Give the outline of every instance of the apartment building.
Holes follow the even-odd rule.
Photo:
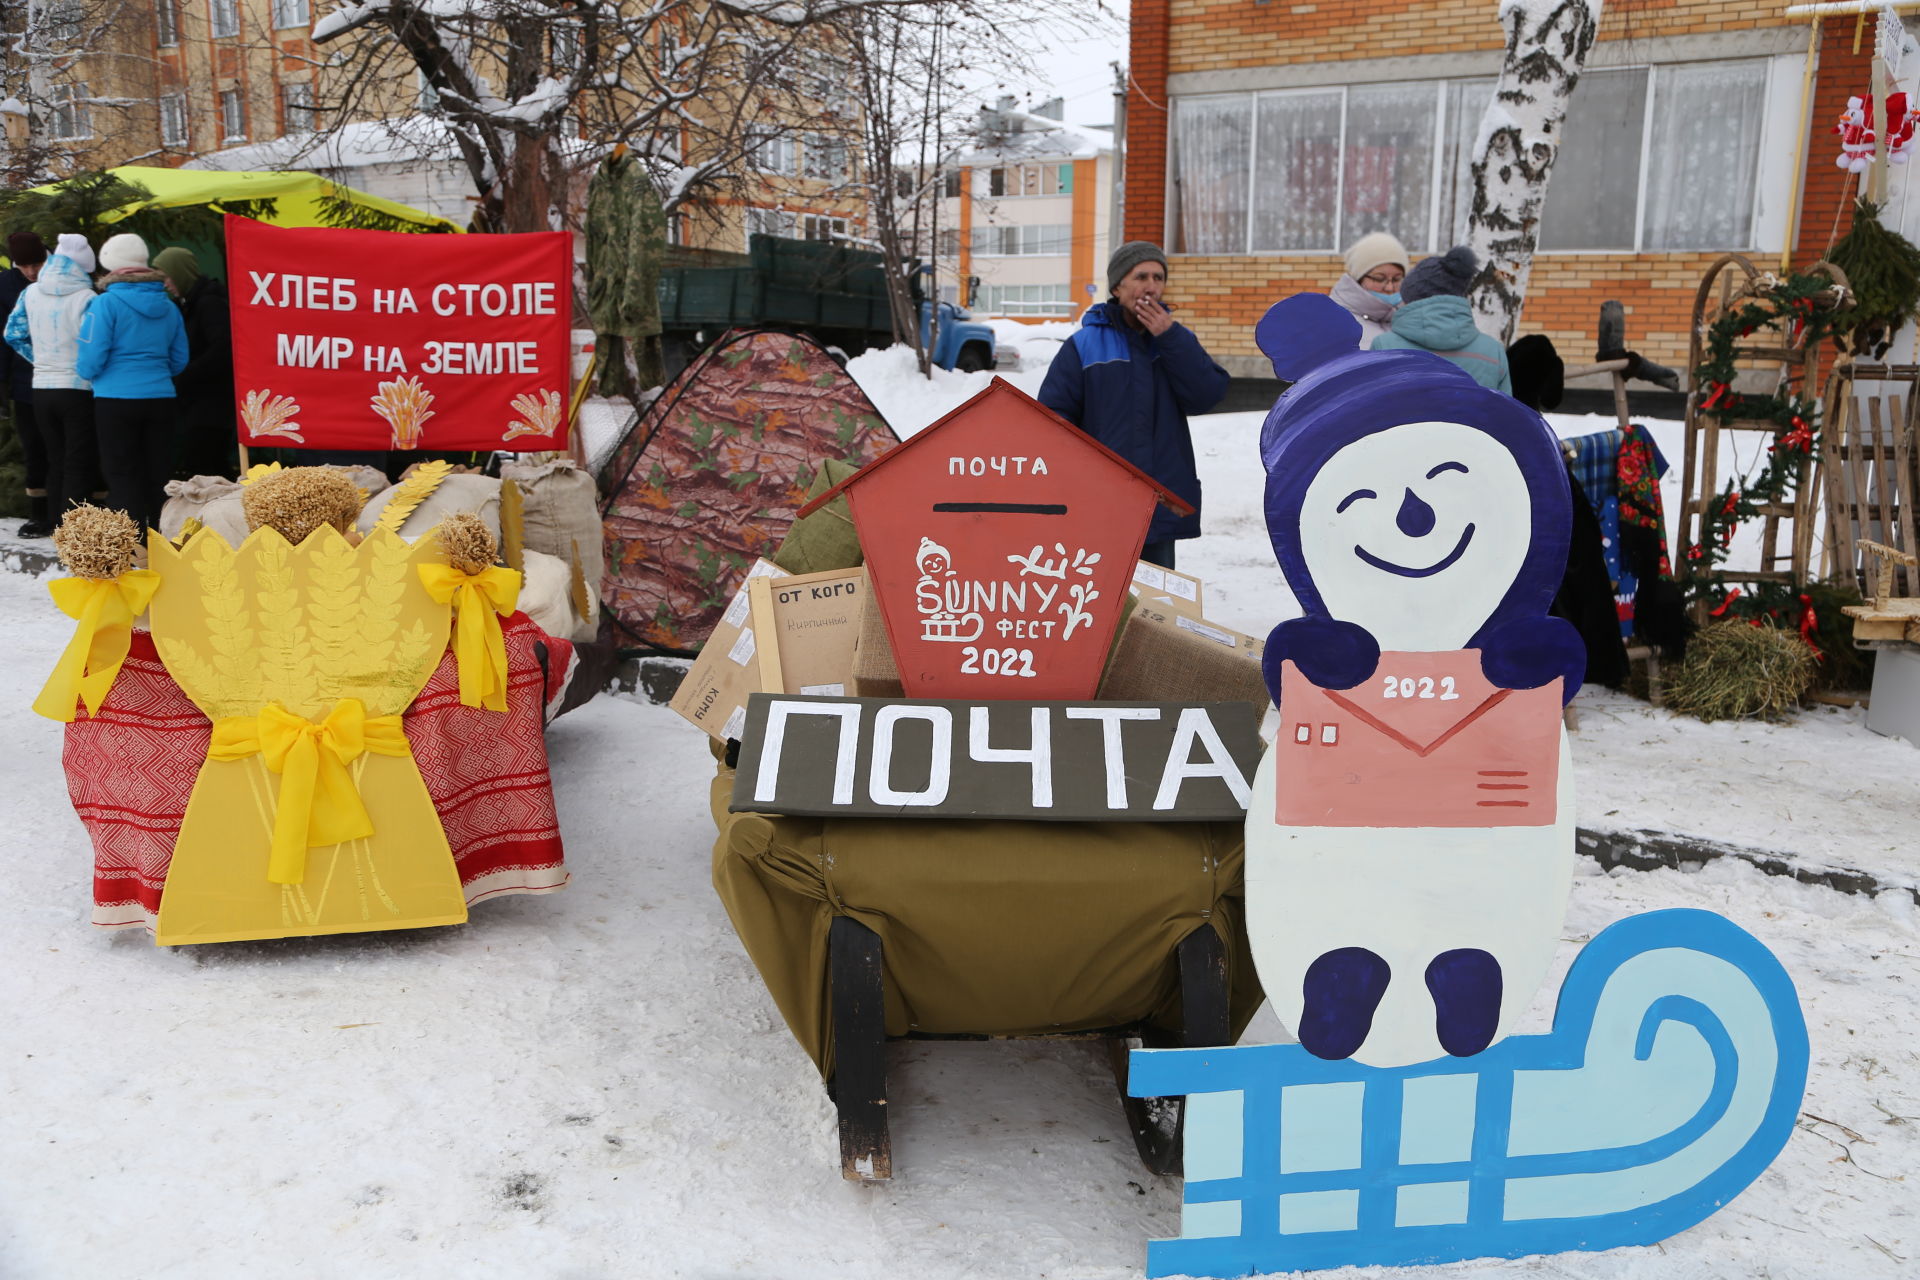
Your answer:
[[[943,289],[984,314],[1034,321],[1076,317],[1105,295],[1103,275],[1111,233],[1114,151],[1111,130],[1065,123],[1059,98],[1030,112],[1017,109],[1013,98],[1003,98],[997,106],[981,110],[975,143],[955,157],[940,204],[938,258]]]
[[[1340,275],[1342,248],[1370,230],[1392,231],[1419,257],[1465,239],[1472,149],[1501,63],[1504,38],[1494,0],[1359,0],[1335,10],[1313,3],[1212,4],[1196,0],[1136,0],[1132,13],[1124,220],[1128,237],[1162,241],[1172,257],[1172,293],[1207,346],[1237,375],[1271,376],[1252,339],[1253,325],[1271,302],[1299,291],[1325,291]],[[1704,270],[1723,252],[1738,251],[1771,265],[1818,260],[1843,222],[1843,180],[1828,129],[1850,95],[1867,93],[1872,19],[1865,48],[1854,50],[1854,18],[1835,19],[1820,38],[1785,7],[1723,0],[1627,0],[1607,5],[1570,110],[1545,209],[1520,331],[1547,333],[1572,361],[1590,357],[1600,303],[1616,297],[1626,305],[1630,344],[1654,359],[1683,367],[1694,295]]]

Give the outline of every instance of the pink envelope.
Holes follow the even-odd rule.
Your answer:
[[[1283,662],[1281,727],[1276,743],[1276,821],[1282,825],[1378,827],[1550,826],[1554,821],[1562,703],[1559,679],[1532,691],[1493,687],[1482,674],[1478,649],[1436,653],[1384,652],[1374,676],[1351,690],[1333,691],[1314,686],[1291,661]]]

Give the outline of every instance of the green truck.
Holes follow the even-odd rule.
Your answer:
[[[855,356],[873,346],[887,346],[894,340],[882,255],[829,242],[798,240],[755,234],[746,253],[669,246],[659,279],[660,316],[671,367],[675,353],[693,352],[732,327],[772,327],[806,332],[822,343]],[[940,367],[971,372],[996,368],[996,345],[992,328],[971,318],[966,309],[941,301],[931,357]],[[922,338],[934,318],[934,304],[923,299],[919,305]]]

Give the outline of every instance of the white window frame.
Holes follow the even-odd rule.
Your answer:
[[[237,88],[219,92],[216,99],[220,120],[222,142],[245,142],[247,138],[247,118],[246,106],[242,92]]]
[[[847,116],[853,115],[852,74],[850,65],[846,59],[818,49],[801,51],[797,73],[794,78],[794,86],[802,96],[818,103],[824,114]]]
[[[974,228],[973,255],[979,257],[1064,257],[1070,255],[1072,246],[1072,228],[1070,224],[1000,224]]]
[[[1069,318],[1075,313],[1071,283],[1046,282],[1035,284],[983,284],[985,299],[981,309],[991,315]]]
[[[751,250],[751,239],[754,234],[764,234],[787,238],[793,238],[798,227],[798,216],[795,212],[785,209],[748,206],[743,217],[743,249]]]
[[[155,0],[155,22],[156,44],[162,48],[176,47],[180,42],[179,0]]]
[[[307,27],[311,25],[311,11],[310,0],[272,0],[271,9],[271,23],[274,30],[280,30]]]
[[[789,177],[798,176],[799,170],[797,141],[790,134],[758,128],[749,128],[747,135],[747,146],[749,162],[758,172]]]
[[[316,109],[312,82],[286,82],[281,86],[283,131],[288,133],[297,132],[311,132],[315,127]],[[296,122],[295,112],[304,112],[304,122]]]
[[[796,233],[799,238],[812,241],[833,242],[845,242],[849,233],[848,219],[844,216],[815,214],[804,214],[799,217]]]
[[[67,46],[77,44],[82,38],[82,28],[86,13],[82,0],[52,0],[41,7],[41,25],[47,39],[56,46]]]
[[[552,20],[549,26],[549,59],[554,70],[571,71],[579,67],[584,49],[584,21],[577,18],[560,17]]]
[[[239,34],[239,17],[240,7],[239,0],[209,0],[210,35],[215,39],[235,37]]]
[[[801,153],[801,171],[803,176],[835,185],[845,184],[851,180],[851,150],[848,139],[843,136],[831,134],[809,134],[804,138]]]
[[[158,100],[161,144],[167,147],[189,147],[191,142],[190,126],[186,96],[183,91],[174,91],[161,95]]]
[[[49,93],[49,134],[55,141],[77,141],[92,139],[91,112],[87,100],[92,96],[87,83],[71,81],[53,85]]]
[[[1175,104],[1230,100],[1246,101],[1250,115],[1243,247],[1221,251],[1220,256],[1272,257],[1336,253],[1358,236],[1360,230],[1345,225],[1344,198],[1348,92],[1357,85],[1331,85],[1288,89],[1180,95]],[[1341,95],[1341,124],[1337,147],[1342,158],[1335,184],[1335,244],[1283,249],[1252,249],[1255,218],[1254,193],[1258,175],[1258,112],[1261,99],[1336,92]],[[1750,160],[1754,167],[1754,195],[1745,244],[1686,249],[1647,249],[1646,207],[1653,161],[1651,145],[1662,64],[1639,63],[1617,67],[1590,68],[1590,72],[1647,71],[1632,244],[1626,247],[1536,249],[1537,256],[1632,255],[1705,252],[1720,249],[1748,252],[1759,251],[1768,140],[1764,133]],[[1446,184],[1447,88],[1463,80],[1485,80],[1484,75],[1415,82],[1432,84],[1435,95],[1428,203],[1428,253],[1446,249],[1441,240],[1449,235],[1449,209],[1443,207],[1442,194]],[[1176,242],[1181,209],[1175,181],[1179,171],[1176,124],[1170,132],[1167,175],[1168,243]],[[1762,110],[1769,110],[1775,75],[1774,58],[1757,57],[1728,60],[1730,64],[1752,64],[1766,68]]]

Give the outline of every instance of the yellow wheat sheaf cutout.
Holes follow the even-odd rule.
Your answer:
[[[392,448],[411,449],[418,447],[426,420],[435,415],[429,408],[434,398],[414,376],[407,376],[391,381],[379,383],[377,395],[369,402],[374,412],[387,421],[392,429]]]
[[[452,472],[452,464],[443,460],[431,460],[419,464],[410,475],[398,485],[383,507],[375,527],[398,531],[417,506],[434,492],[447,475]]]
[[[299,430],[299,423],[292,419],[302,410],[291,396],[275,395],[265,388],[247,391],[242,403],[240,414],[251,438],[281,438],[304,443],[304,439]]]
[[[510,404],[510,409],[521,416],[512,422],[502,438],[502,444],[523,436],[552,436],[557,432],[564,415],[563,401],[559,392],[549,389],[536,394],[523,393],[514,397]]]

